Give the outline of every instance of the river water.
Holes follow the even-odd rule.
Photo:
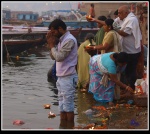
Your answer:
[[[1,122],[2,120],[1,127],[4,130],[46,130],[50,129],[55,130],[63,129],[60,125],[60,115],[58,109],[57,93],[57,89],[55,83],[47,81],[47,74],[54,62],[49,55],[48,49],[44,46],[42,46],[33,48],[21,53],[12,56],[8,59],[4,57],[2,60],[2,68],[1,101]],[[134,105],[130,107],[124,106],[121,104],[119,104],[119,108],[111,108],[104,104],[96,103],[92,96],[92,95],[87,92],[82,92],[77,88],[75,98],[75,115],[74,130],[78,130],[79,125],[82,130],[89,124],[95,123],[101,126],[107,126],[107,130],[139,130],[148,130],[149,124],[148,119],[148,111],[147,107],[137,107]],[[105,106],[108,110],[102,111],[102,109],[96,111],[93,107]],[[16,125],[12,123],[17,120],[21,120],[25,123],[21,125]],[[48,118],[48,114],[50,111],[56,114],[56,117],[52,118]],[[44,104],[50,104],[52,108],[48,109],[44,109]],[[68,127],[67,126],[63,128],[65,129]]]

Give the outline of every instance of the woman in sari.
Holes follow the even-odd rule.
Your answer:
[[[117,72],[122,71],[124,70],[128,61],[127,60],[127,53],[123,52],[118,53],[112,52],[107,52],[109,53],[99,54],[101,55],[96,55],[90,58],[89,66],[90,70],[90,76],[89,91],[87,92],[93,93],[94,99],[99,102],[107,102],[110,104],[108,105],[113,105],[114,93],[115,85],[117,85],[131,92],[133,92],[133,89],[127,85],[118,80],[117,76]]]
[[[112,19],[107,19],[104,21],[94,19],[92,20],[98,23],[101,22],[100,24],[102,24],[105,32],[105,34],[102,44],[101,44],[94,46],[90,46],[87,48],[86,49],[87,53],[88,52],[92,50],[97,50],[101,51],[101,54],[109,52],[121,52],[122,50],[122,49],[119,36],[117,32],[114,30],[113,29],[113,24],[114,20]],[[115,90],[115,94],[114,97],[116,100],[120,99],[120,86],[119,88],[116,84]],[[118,71],[117,76],[119,80],[121,75],[121,74]]]
[[[89,84],[89,77],[90,79],[89,72],[89,61],[91,56],[86,52],[84,48],[90,44],[95,44],[94,39],[94,34],[92,33],[87,33],[86,38],[85,36],[85,41],[79,46],[78,51],[78,57],[77,68],[78,78],[78,82],[77,84],[78,88],[82,89],[86,89],[88,84]]]
[[[93,18],[93,22],[94,21],[98,23],[99,23],[99,21],[104,23],[100,23],[104,25],[103,26],[105,33],[104,38],[102,44],[96,44],[96,46],[91,46],[87,48],[86,47],[86,51],[91,50],[101,50],[101,53],[114,52],[118,52],[122,51],[122,49],[119,36],[117,32],[114,30],[113,29],[113,24],[114,20],[112,19],[107,19],[104,21],[98,20],[97,20]]]

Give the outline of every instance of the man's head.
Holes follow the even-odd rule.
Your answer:
[[[122,20],[127,17],[127,16],[130,12],[130,10],[128,6],[126,5],[122,5],[124,6],[119,7],[118,12],[118,16],[120,19],[121,20]]]
[[[55,19],[55,20],[51,22],[48,28],[50,29],[48,30],[51,30],[52,35],[57,37],[60,38],[66,31],[67,27],[65,23],[60,19]]]

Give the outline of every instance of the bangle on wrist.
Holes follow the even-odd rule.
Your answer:
[[[128,87],[127,85],[125,89],[128,90],[129,86]]]

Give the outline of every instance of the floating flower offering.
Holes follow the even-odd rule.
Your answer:
[[[103,106],[94,106],[91,108],[95,109],[100,110],[105,110],[107,109]]]
[[[48,114],[48,118],[52,118],[57,116],[56,115],[50,111]]]
[[[90,124],[89,124],[85,126],[78,126],[73,128],[76,129],[87,129],[91,130],[96,129],[107,129],[109,128],[105,125],[97,125],[94,123]]]
[[[16,56],[16,59],[19,60],[19,56]]]
[[[51,104],[50,106],[50,104],[45,104],[44,107],[46,109],[50,109]]]
[[[19,125],[19,126],[24,124],[24,122],[20,120],[15,120],[14,122],[13,120],[13,125]]]

